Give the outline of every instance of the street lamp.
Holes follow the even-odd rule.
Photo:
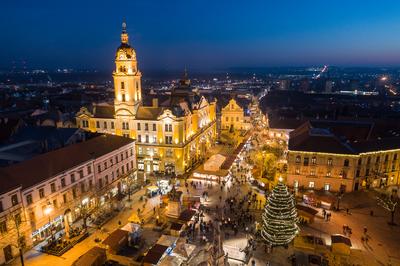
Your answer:
[[[44,210],[44,214],[48,216],[49,225],[51,234],[51,238],[53,241],[53,232],[51,222],[50,215],[53,210],[53,208],[50,202],[48,202],[47,206]]]

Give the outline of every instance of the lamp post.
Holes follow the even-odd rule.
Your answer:
[[[51,234],[51,238],[53,241],[53,232],[51,222],[50,215],[53,210],[53,208],[50,202],[48,202],[47,206],[44,211],[44,214],[48,216],[49,226]]]

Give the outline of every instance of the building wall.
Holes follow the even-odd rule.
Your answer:
[[[19,212],[22,220],[22,224],[18,227],[20,235],[24,237],[27,248],[33,245],[33,237],[40,235],[40,231],[49,224],[49,221],[54,222],[60,220],[59,225],[64,226],[65,220],[72,222],[79,218],[82,209],[92,211],[99,207],[102,201],[102,197],[112,191],[117,191],[122,192],[128,183],[129,179],[137,180],[136,157],[135,144],[133,142],[103,156],[88,161],[74,167],[65,172],[59,174],[32,187],[8,192],[0,196],[0,200],[3,208],[0,212],[0,225],[4,220],[7,224],[7,231],[0,230],[0,264],[5,263],[5,255],[3,249],[9,244],[17,244],[17,235],[14,217]],[[14,207],[11,202],[11,197],[15,195],[18,197],[18,202]],[[13,257],[18,256],[18,248],[12,247]],[[45,211],[49,206],[51,210],[48,215]],[[133,181],[128,184],[132,185]]]
[[[318,153],[294,151],[289,151],[288,158],[288,169],[287,182],[289,186],[294,187],[313,188],[319,190],[341,191],[348,192],[354,191],[366,186],[379,187],[398,185],[400,172],[399,167],[400,150],[393,150],[391,151],[383,151],[364,153],[357,155]]]
[[[244,117],[244,113],[243,108],[240,107],[234,99],[231,99],[227,105],[226,106],[222,108],[221,115],[221,129],[224,130],[229,130],[232,126],[234,129],[241,130],[248,130],[248,126],[246,122],[245,124]]]

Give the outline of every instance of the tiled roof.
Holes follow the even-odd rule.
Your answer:
[[[23,189],[28,188],[88,161],[94,158],[100,157],[135,141],[133,139],[110,135],[102,135],[92,139],[43,154],[37,156],[29,160],[3,168],[0,168],[0,192],[5,192],[15,187],[22,186]]]
[[[400,137],[382,138],[371,138],[372,124],[368,123],[350,122],[346,125],[343,121],[338,123],[326,121],[324,122],[308,121],[290,133],[289,144],[289,150],[296,151],[317,152],[347,154],[360,154],[358,153],[396,149],[400,149]]]
[[[161,114],[164,109],[165,108],[159,107],[148,107],[140,106],[137,111],[136,115],[136,119],[141,120],[157,120],[157,117]]]
[[[96,105],[93,110],[94,114],[94,117],[99,118],[114,118],[115,113],[115,109],[114,106],[110,105]]]

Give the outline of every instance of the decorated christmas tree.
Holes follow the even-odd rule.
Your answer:
[[[294,197],[288,190],[286,186],[280,181],[274,188],[272,192],[268,197],[264,212],[262,215],[262,226],[261,235],[263,238],[269,245],[274,246],[286,245],[291,242],[299,231],[299,227],[297,225],[298,220]]]

